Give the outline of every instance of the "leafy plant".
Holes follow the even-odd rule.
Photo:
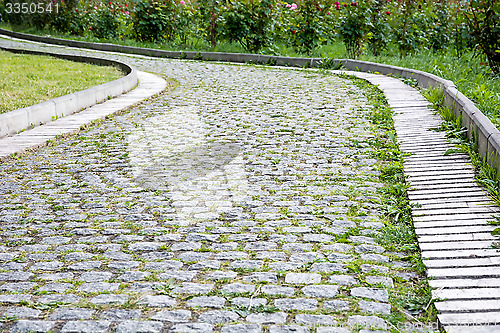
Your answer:
[[[372,10],[371,7],[367,1],[355,2],[343,3],[341,7],[339,3],[338,7],[341,12],[338,27],[339,36],[346,47],[348,56],[352,58],[357,58],[362,53],[365,41],[366,41],[370,26],[370,18]]]
[[[228,4],[221,13],[219,28],[222,36],[230,41],[236,41],[242,45],[245,49],[251,52],[256,52],[267,46],[271,43],[274,31],[275,21],[273,9],[276,5],[275,0],[239,0]]]
[[[289,43],[293,46],[296,51],[310,54],[315,49],[333,38],[332,21],[333,16],[330,12],[330,3],[325,1],[311,0],[302,0],[291,4],[285,3],[282,7],[282,13],[283,19],[286,23],[285,28],[289,38]]]
[[[133,29],[135,38],[140,41],[152,41],[171,40],[177,27],[176,13],[177,9],[177,4],[172,0],[168,0],[164,2],[153,0],[136,0],[135,7],[133,13]]]
[[[488,60],[489,66],[496,75],[500,74],[500,2],[497,0],[471,0],[464,13],[467,20],[471,36],[478,47],[484,54]]]

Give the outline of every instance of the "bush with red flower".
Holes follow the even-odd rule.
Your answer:
[[[488,61],[488,63],[494,74],[500,75],[500,1],[496,0],[470,0],[464,13],[469,30],[473,41],[476,43],[477,47],[484,55]]]
[[[366,42],[369,36],[371,25],[372,5],[367,1],[351,1],[349,2],[344,2],[339,4],[339,21],[337,27],[338,33],[341,40],[345,44],[348,56],[352,58],[357,58],[363,51]]]
[[[235,41],[241,44],[247,50],[251,52],[257,52],[272,43],[276,24],[276,0],[240,0],[226,4],[221,11],[219,18],[218,25],[221,36],[229,41]]]
[[[334,15],[331,15],[331,9],[332,3],[324,0],[299,0],[292,3],[283,2],[280,8],[281,10],[280,17],[282,33],[285,42],[293,47],[298,52],[309,54],[315,49],[333,39],[334,35]]]

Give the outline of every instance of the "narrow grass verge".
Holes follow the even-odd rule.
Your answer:
[[[82,90],[120,78],[124,75],[119,69],[109,66],[100,66],[69,61],[47,56],[40,56],[9,53],[11,52],[0,51],[0,94],[0,114],[20,108],[26,107],[68,94]]]
[[[407,262],[409,271],[416,274],[409,278],[404,273],[400,275],[394,274],[395,286],[390,292],[390,301],[393,312],[385,318],[390,324],[390,332],[400,332],[401,328],[406,326],[413,327],[431,328],[436,326],[437,312],[433,304],[431,289],[425,276],[425,267],[422,261],[417,238],[414,230],[411,207],[407,194],[408,185],[406,183],[403,167],[404,153],[400,151],[396,138],[393,120],[393,111],[388,105],[384,95],[379,89],[364,80],[354,78],[354,83],[364,90],[370,104],[374,106],[369,113],[368,117],[375,128],[374,132],[377,134],[369,145],[375,148],[372,156],[380,161],[380,180],[386,185],[378,190],[382,206],[382,212],[385,226],[381,230],[377,237],[378,243],[388,250],[399,256],[399,260]]]

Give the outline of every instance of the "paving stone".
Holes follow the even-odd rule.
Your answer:
[[[214,288],[214,284],[204,284],[192,283],[184,282],[181,287],[177,287],[173,289],[172,288],[172,293],[181,294],[204,294],[208,293]]]
[[[317,327],[316,333],[350,333],[350,330],[346,328],[338,327]]]
[[[220,310],[211,310],[213,311],[208,311],[200,314],[198,319],[200,322],[204,322],[212,324],[221,324],[228,323],[236,321],[240,318],[238,314],[232,311]]]
[[[224,325],[221,330],[221,333],[261,333],[262,331],[260,325],[254,324],[236,324],[232,325]]]
[[[295,325],[291,325],[281,326],[274,325],[270,326],[269,331],[271,333],[290,333],[294,332],[299,333],[308,333],[311,331],[307,328],[302,326]]]
[[[50,331],[54,327],[56,323],[55,321],[39,320],[18,320],[14,325],[11,330],[11,332],[16,333],[44,333]]]
[[[265,285],[261,287],[261,292],[265,294],[272,295],[278,295],[291,296],[295,293],[295,289],[291,287],[287,287],[276,285]]]
[[[285,276],[285,283],[296,284],[317,284],[321,282],[321,275],[316,273],[287,273]]]
[[[372,313],[389,314],[391,313],[391,308],[390,304],[375,302],[361,300],[358,304],[361,310]]]
[[[163,323],[159,322],[151,321],[143,321],[127,320],[119,323],[116,329],[115,333],[158,333],[162,332],[163,327]]]
[[[127,271],[117,277],[120,281],[130,282],[143,280],[152,274],[150,272],[132,271]]]
[[[31,282],[16,282],[14,283],[5,283],[1,285],[0,286],[0,290],[5,291],[13,292],[17,292],[26,291],[31,289],[38,284]]]
[[[255,269],[255,270],[259,269],[263,266],[264,262],[260,260],[236,260],[231,264],[231,268],[249,269],[247,270]]]
[[[111,309],[102,313],[100,319],[112,321],[117,321],[121,322],[127,320],[137,320],[140,318],[141,314],[141,310],[129,310],[115,309]]]
[[[309,285],[307,286],[302,288],[301,290],[303,294],[309,297],[320,298],[333,298],[337,295],[339,291],[339,287],[335,285]]]
[[[174,279],[182,281],[190,281],[194,279],[194,278],[197,274],[197,272],[187,271],[165,271],[165,272],[158,275],[158,279],[163,280],[167,280]]]
[[[209,274],[207,274],[206,279],[209,280],[219,281],[230,280],[235,278],[239,275],[235,272],[216,271]]]
[[[347,275],[333,275],[329,277],[329,282],[332,283],[347,286],[354,285],[358,283],[357,279],[351,276]]]
[[[101,267],[102,263],[98,261],[85,261],[83,262],[79,262],[72,264],[67,267],[67,269],[72,270],[78,270],[87,271]]]
[[[175,333],[212,333],[214,328],[214,325],[206,323],[188,323],[184,324],[177,324],[172,327],[171,326],[170,332]]]
[[[225,293],[250,293],[254,291],[256,286],[249,284],[236,283],[232,283],[224,286],[223,286],[221,290]]]
[[[394,284],[392,278],[387,277],[375,276],[366,276],[365,278],[366,282],[372,285],[380,284],[384,286],[389,288],[393,288],[394,286]]]
[[[269,263],[269,267],[270,267],[272,271],[281,271],[283,272],[296,270],[303,265],[300,263],[280,262],[275,262],[273,263]]]
[[[382,274],[386,274],[389,272],[389,268],[385,267],[386,266],[374,265],[364,264],[360,266],[361,271],[364,273],[377,272]]]
[[[50,320],[86,320],[90,319],[95,311],[90,309],[74,308],[58,308],[49,316]]]
[[[96,296],[91,299],[90,300],[91,303],[99,305],[112,305],[116,304],[121,305],[125,304],[129,299],[129,296],[125,295],[104,294],[103,294]]]
[[[32,297],[31,295],[17,294],[13,294],[9,295],[0,295],[0,303],[15,304],[20,303],[24,303],[30,300]]]
[[[267,305],[267,299],[263,298],[259,298],[241,297],[235,297],[230,300],[232,305],[242,307],[249,309],[253,307],[258,307]]]
[[[243,281],[250,283],[261,282],[266,282],[275,283],[278,281],[276,273],[261,272],[257,272],[255,273],[251,273],[250,275],[243,277]]]
[[[348,301],[338,300],[329,300],[331,301],[326,301],[323,303],[323,307],[327,309],[330,309],[336,311],[348,311],[350,308],[350,304]]]
[[[79,281],[90,282],[101,282],[110,280],[112,278],[113,274],[109,272],[98,272],[92,271],[94,272],[85,272],[80,276]]]
[[[42,280],[56,281],[61,280],[73,280],[74,278],[74,274],[72,273],[51,273],[47,274],[42,274],[37,276]]]
[[[343,264],[333,263],[315,263],[311,266],[310,271],[313,272],[322,272],[326,273],[341,272],[346,272],[347,270]]]
[[[45,285],[36,290],[40,292],[57,293],[64,293],[65,291],[74,287],[74,285],[70,283],[49,283]]]
[[[7,318],[12,317],[16,317],[20,319],[35,319],[39,318],[42,313],[42,311],[41,310],[24,307],[15,307],[7,309],[3,314],[2,317],[6,317]]]
[[[72,294],[65,294],[61,295],[54,294],[50,295],[45,295],[38,298],[37,303],[46,304],[52,303],[56,303],[73,304],[78,302],[82,299],[80,296]]]
[[[118,290],[118,289],[120,285],[119,283],[97,282],[94,282],[90,283],[85,283],[81,285],[78,289],[78,291],[83,292],[91,293],[108,292],[114,291]]]
[[[197,296],[199,297],[194,297],[190,299],[186,302],[186,306],[189,307],[200,307],[219,308],[223,308],[225,304],[226,300],[225,298],[216,296]]]
[[[134,252],[139,251],[154,251],[158,250],[161,246],[162,244],[158,242],[136,242],[138,243],[133,243],[127,246],[129,250]]]
[[[374,316],[368,316],[352,315],[354,316],[349,316],[348,319],[347,324],[352,327],[361,326],[366,326],[370,328],[375,328],[387,329],[387,325],[384,320],[378,317]]]
[[[107,332],[111,322],[102,320],[103,321],[69,321],[62,327],[61,332],[68,333],[80,333],[93,332],[98,333],[103,332]]]
[[[161,311],[157,313],[150,319],[154,320],[163,321],[174,323],[178,323],[189,322],[189,319],[190,321],[192,315],[191,311],[185,310],[173,310],[169,311]]]
[[[273,304],[278,308],[283,311],[294,310],[314,311],[317,309],[318,301],[314,299],[310,299],[298,298],[294,299],[290,298],[284,298],[280,299],[276,299]]]
[[[141,298],[140,297],[138,304],[143,305],[145,305],[149,307],[171,307],[176,306],[177,302],[176,299],[169,296],[163,295],[153,296],[155,295],[147,295]]]
[[[283,324],[285,323],[287,318],[287,314],[283,312],[276,312],[274,313],[254,313],[247,316],[246,319],[247,322],[260,324],[264,325],[277,324]]]
[[[334,316],[324,315],[302,314],[297,314],[294,319],[294,320],[297,324],[306,325],[333,325],[337,324],[337,321]]]
[[[356,288],[352,288],[351,291],[351,296],[367,298],[382,302],[388,302],[389,298],[387,290],[362,287],[358,287]]]

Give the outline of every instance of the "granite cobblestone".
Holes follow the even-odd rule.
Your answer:
[[[38,150],[0,164],[0,303],[3,317],[17,316],[19,320],[3,324],[8,332],[46,332],[52,329],[63,332],[349,332],[358,324],[387,330],[384,317],[391,314],[389,295],[399,273],[406,273],[406,267],[390,267],[393,258],[375,238],[382,224],[377,188],[382,186],[377,175],[378,162],[369,147],[361,144],[374,136],[374,129],[366,116],[369,106],[363,92],[347,79],[318,72],[266,67],[145,58],[106,54],[101,56],[122,59],[145,71],[157,73],[177,79],[181,87],[114,116],[72,137],[64,138]],[[353,263],[359,264],[359,271],[352,271]],[[83,55],[86,51],[63,50]]]

